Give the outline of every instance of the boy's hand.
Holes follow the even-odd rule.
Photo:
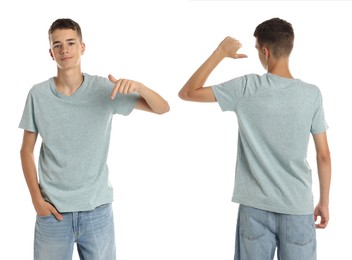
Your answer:
[[[42,203],[34,205],[36,212],[38,216],[45,216],[54,215],[56,219],[62,221],[60,220],[64,220],[63,219],[62,215],[58,212],[54,206],[49,203],[45,201],[42,202]]]
[[[117,80],[114,76],[110,75],[108,77],[111,82],[115,84],[115,86],[111,94],[111,99],[114,99],[117,93],[125,94],[129,94],[133,92],[139,92],[144,86],[144,85],[138,82],[131,80],[125,79],[121,79]]]
[[[242,46],[242,45],[239,40],[236,40],[236,39],[229,36],[227,36],[219,45],[217,49],[217,50],[221,52],[224,57],[228,57],[236,59],[241,58],[246,58],[247,56],[248,55],[242,54],[238,54],[237,52]]]
[[[314,220],[317,221],[319,216],[320,218],[320,222],[315,225],[317,227],[315,228],[320,228],[324,229],[328,225],[329,219],[329,210],[327,206],[323,206],[320,204],[318,204],[315,209],[314,212]]]

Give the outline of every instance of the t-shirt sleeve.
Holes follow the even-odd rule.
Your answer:
[[[214,94],[219,105],[223,111],[235,111],[237,106],[244,95],[245,85],[246,87],[246,81],[247,81],[245,76],[241,77],[235,78],[223,83],[217,85],[213,85],[212,88]]]
[[[25,105],[21,120],[19,126],[19,128],[32,132],[38,132],[38,129],[35,120],[35,115],[34,110],[35,112],[34,105],[35,105],[34,102],[31,92],[29,92]]]
[[[320,91],[318,91],[318,93],[314,105],[315,103],[315,108],[313,118],[312,120],[311,131],[312,134],[317,134],[325,132],[328,128],[328,126],[326,122],[324,113],[323,102],[322,96]]]
[[[114,100],[112,100],[113,113],[116,114],[120,114],[126,116],[130,114],[134,108],[138,99],[139,99],[139,95],[137,93],[125,94],[121,94],[117,93]]]
[[[130,114],[133,110],[140,95],[136,93],[127,94],[123,94],[117,93],[114,99],[110,101],[110,108],[113,114],[118,114],[126,116]],[[106,95],[110,95],[114,87],[114,84],[107,79],[108,78],[98,77],[103,80],[103,83],[105,87],[105,91],[107,91]]]

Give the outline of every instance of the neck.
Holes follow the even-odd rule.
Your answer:
[[[63,70],[58,70],[57,78],[56,76],[55,79],[56,88],[58,92],[67,96],[71,96],[82,84],[84,78],[82,72],[79,70],[69,70],[61,71]]]
[[[288,57],[284,57],[286,58],[274,59],[270,59],[268,62],[268,67],[267,72],[285,78],[293,79],[293,77],[291,73],[289,68],[289,64]]]

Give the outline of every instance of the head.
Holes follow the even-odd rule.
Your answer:
[[[294,32],[291,24],[286,21],[279,18],[273,18],[263,22],[257,26],[254,33],[254,37],[256,38],[256,47],[258,50],[259,56],[263,64],[263,60],[271,58],[277,59],[284,58],[288,58],[293,48],[294,38]]]
[[[71,19],[67,18],[62,18],[54,21],[50,27],[48,32],[50,47],[49,51],[51,56],[57,63],[59,67],[72,65],[79,64],[80,60],[80,56],[84,53],[85,49],[85,45],[82,40],[82,33],[79,24]]]
[[[82,42],[82,33],[79,24],[71,19],[67,18],[62,18],[54,21],[50,27],[48,32],[49,40],[51,40],[51,36],[54,31],[58,29],[71,29],[74,31],[76,31],[77,35],[78,36],[80,41]]]

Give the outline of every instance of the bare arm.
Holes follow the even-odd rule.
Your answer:
[[[58,219],[62,221],[62,217],[52,205],[44,200],[41,193],[38,182],[36,167],[34,159],[34,149],[38,134],[31,132],[25,130],[24,132],[22,146],[20,151],[22,167],[24,175],[32,200],[33,205],[36,211],[39,216],[46,216],[52,214]]]
[[[316,224],[316,228],[324,228],[328,225],[329,219],[329,197],[331,178],[331,161],[327,138],[326,133],[319,134],[313,135],[316,150],[317,158],[316,156],[317,164],[319,181],[320,189],[320,199],[315,209],[314,214],[315,220],[316,222],[319,215],[320,217],[320,223]]]
[[[211,55],[198,69],[190,78],[179,92],[179,97],[184,100],[190,101],[205,102],[215,102],[216,99],[212,91],[211,87],[204,87],[205,83],[207,79],[211,73],[222,60],[226,57],[230,57],[235,59],[248,57],[243,54],[237,54],[238,49],[242,46],[240,42],[235,39],[230,37],[226,37],[219,45],[215,51]]]
[[[109,80],[115,84],[115,86],[112,92],[111,96],[112,100],[116,95],[116,93],[128,94],[133,92],[137,92],[141,97],[137,102],[135,108],[137,109],[155,113],[158,114],[162,114],[168,112],[170,109],[167,101],[160,96],[159,94],[142,84],[142,83],[131,80],[125,79],[121,79],[117,80],[111,75],[109,75]]]

